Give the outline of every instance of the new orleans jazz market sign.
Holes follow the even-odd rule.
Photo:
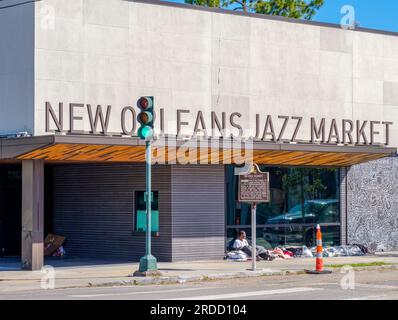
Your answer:
[[[306,119],[300,116],[294,116],[280,115],[276,117],[269,115],[252,114],[255,122],[255,133],[250,138],[274,142],[299,142],[298,137],[305,124],[310,126],[310,135],[307,140],[311,143],[344,144],[370,145],[379,144],[390,145],[390,129],[394,122],[385,121],[353,120],[346,119],[340,120],[323,118],[319,119],[314,118]],[[135,108],[128,106],[124,107],[118,116],[120,120],[120,132],[108,132],[110,117],[114,116],[111,105],[105,108],[100,105],[94,107],[89,104],[81,104],[71,103],[65,107],[64,103],[59,103],[57,112],[53,107],[50,102],[46,102],[46,132],[64,132],[68,133],[112,135],[117,134],[131,136],[136,133],[137,124]],[[213,112],[209,115],[211,126],[207,128],[204,113],[200,111],[193,115],[190,110],[176,109],[176,131],[178,136],[189,127],[192,131],[192,136],[219,137],[225,137],[227,130],[234,130],[236,134],[231,137],[242,138],[244,133],[241,121],[242,114],[238,112],[229,113],[223,112]],[[83,117],[76,115],[83,110],[88,117],[91,130],[87,132],[80,131],[75,128],[84,121]],[[165,109],[159,108],[156,120],[163,135],[165,129]],[[65,110],[69,116],[69,122],[67,127],[63,116]],[[288,126],[295,128],[289,133],[285,132]]]

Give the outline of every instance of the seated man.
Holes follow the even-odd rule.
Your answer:
[[[251,247],[246,239],[246,235],[245,231],[241,230],[238,235],[233,244],[233,249],[238,250],[240,250],[244,252],[250,257],[252,257],[252,247]],[[264,247],[260,246],[256,246],[256,250],[257,258],[260,258],[266,260],[272,260],[274,259]]]
[[[241,230],[241,232],[240,230],[238,236],[235,240],[233,244],[233,248],[236,250],[241,250],[245,247],[250,245],[246,239],[246,235],[245,231]]]

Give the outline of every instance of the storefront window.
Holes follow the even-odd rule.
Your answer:
[[[313,168],[286,168],[261,166],[260,170],[270,172],[270,184],[271,202],[266,204],[258,204],[257,209],[257,241],[261,241],[267,247],[273,247],[283,245],[302,245],[313,246],[315,242],[315,227],[318,222],[322,226],[324,245],[337,245],[340,241],[340,223],[339,170],[333,168],[329,169]],[[226,170],[227,206],[227,236],[230,240],[236,231],[242,229],[246,231],[250,230],[251,220],[250,205],[237,202],[238,177],[234,175],[234,166],[228,166]]]

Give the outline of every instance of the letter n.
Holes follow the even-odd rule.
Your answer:
[[[58,132],[62,132],[63,130],[63,103],[59,103],[59,115],[58,119],[50,103],[51,102],[46,102],[46,128],[46,132],[50,132],[50,115],[57,128],[55,131]]]

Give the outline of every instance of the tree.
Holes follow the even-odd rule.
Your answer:
[[[324,0],[312,0],[308,1],[304,0],[271,0],[269,1],[256,1],[255,10],[256,13],[283,16],[298,19],[302,18],[307,20],[311,20],[312,18],[324,3]]]
[[[245,12],[249,12],[262,14],[275,15],[298,19],[302,18],[310,21],[316,13],[322,6],[325,0],[185,0],[186,3],[211,7],[230,8],[234,10],[241,10]]]
[[[221,3],[225,1],[221,0],[185,0],[186,3],[191,4],[203,6],[210,7],[223,7],[223,3]]]

